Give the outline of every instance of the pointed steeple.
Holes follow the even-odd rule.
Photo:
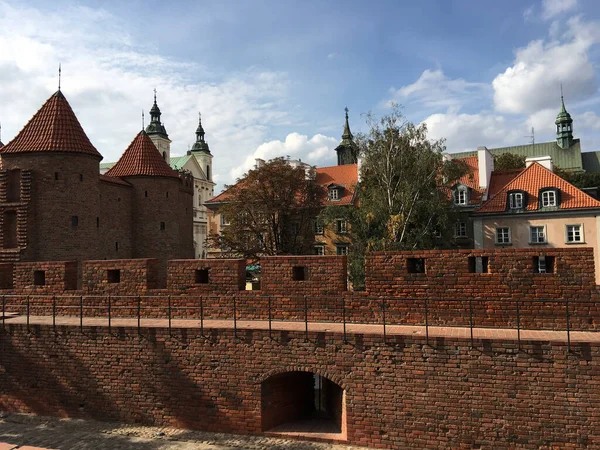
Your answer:
[[[146,133],[151,136],[156,135],[163,137],[168,138],[168,135],[164,126],[161,122],[161,113],[160,109],[157,104],[156,88],[154,90],[154,101],[153,105],[150,110],[150,118],[151,116],[150,124],[146,128]]]
[[[202,125],[201,120],[201,114],[199,111],[199,122],[198,126],[196,130],[196,141],[192,147],[191,152],[204,152],[210,154],[210,150],[208,145],[205,140],[205,132]]]
[[[564,102],[564,98],[562,94],[562,84],[561,86],[561,108],[557,116],[555,123],[557,127],[557,143],[561,148],[565,149],[569,148],[572,144],[573,140],[573,129],[572,125],[573,121],[570,114],[566,110]]]
[[[348,113],[349,111],[347,107],[345,109],[345,123],[343,132],[342,136],[342,140],[340,144],[335,150],[338,156],[338,165],[355,164],[358,162],[357,151],[356,145],[353,140],[353,136],[350,130]]]
[[[4,154],[13,153],[44,152],[62,152],[87,154],[102,158],[85,133],[67,100],[61,91],[57,91],[47,100],[12,141],[1,148],[0,153]]]
[[[143,176],[150,176],[171,177],[178,178],[178,174],[173,170],[163,158],[154,144],[145,131],[141,130],[131,143],[121,157],[105,175],[116,177]]]

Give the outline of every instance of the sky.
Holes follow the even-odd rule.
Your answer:
[[[0,0],[0,119],[3,143],[10,141],[58,86],[58,64],[62,64],[62,89],[91,140],[107,162],[117,160],[142,127],[141,110],[149,112],[156,87],[163,122],[171,139],[171,155],[183,155],[194,142],[199,110],[212,154],[216,193],[251,169],[256,159],[289,156],[319,166],[336,165],[335,148],[341,139],[345,107],[349,108],[351,130],[355,133],[367,131],[366,114],[385,115],[396,102],[410,122],[427,124],[430,139],[445,139],[448,153],[528,143],[533,126],[536,142],[553,140],[562,84],[566,106],[573,118],[575,136],[581,138],[583,151],[600,151],[600,98],[597,75],[600,55],[600,3],[594,0],[506,0],[498,2],[474,0],[368,1],[342,0],[169,1],[133,0],[124,1]]]

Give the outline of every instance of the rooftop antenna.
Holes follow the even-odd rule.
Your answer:
[[[145,128],[144,117],[144,111],[142,108],[142,130],[146,129]]]
[[[534,145],[535,143],[535,138],[534,127],[532,127],[531,130],[531,135],[529,135],[523,136],[530,139],[531,143],[531,145]]]
[[[58,76],[58,91],[62,90],[61,89],[61,63],[59,63]]]

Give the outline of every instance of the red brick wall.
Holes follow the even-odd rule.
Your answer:
[[[69,294],[69,291],[77,290],[77,263],[73,261],[43,262],[17,263],[14,266],[14,289],[20,292],[30,294]],[[34,275],[36,271],[44,272],[45,285],[35,285],[34,280]]]
[[[261,269],[261,291],[268,291],[272,293],[288,294],[292,293],[315,294],[339,293],[347,290],[347,258],[343,256],[275,256],[271,257],[262,257],[260,261]],[[306,268],[306,279],[302,281],[294,281],[293,276],[294,267]]]
[[[242,259],[205,259],[203,260],[173,260],[169,261],[168,266],[167,289],[173,293],[203,293],[224,294],[239,291],[245,289],[246,270],[246,261]],[[196,283],[196,271],[203,270],[208,271],[208,284],[203,284]]]
[[[527,249],[506,251],[473,250],[453,252],[427,252],[374,254],[368,258],[368,292],[343,292],[345,257],[269,257],[263,264],[263,283],[260,291],[242,291],[245,265],[244,260],[176,260],[170,262],[168,289],[155,289],[156,266],[148,260],[89,261],[84,264],[82,291],[64,291],[68,295],[83,295],[87,306],[97,305],[99,310],[86,309],[87,315],[106,314],[107,295],[111,295],[123,308],[112,311],[115,316],[137,316],[138,295],[142,295],[142,317],[166,317],[168,298],[172,299],[172,318],[199,318],[202,304],[204,318],[233,318],[234,305],[238,319],[268,319],[269,311],[273,320],[340,321],[345,317],[347,322],[382,323],[384,315],[388,324],[412,324],[480,326],[567,329],[567,306],[564,300],[569,300],[569,326],[574,329],[598,329],[600,325],[600,304],[593,276],[594,269],[591,249],[547,249],[540,252]],[[556,272],[552,274],[532,274],[533,256],[540,253],[555,257]],[[468,273],[468,257],[482,254],[489,256],[489,274]],[[427,274],[406,274],[406,258],[413,256],[426,258]],[[195,284],[195,270],[209,268],[209,284]],[[292,269],[306,266],[307,281],[292,281]],[[120,283],[108,283],[107,269],[122,270]],[[13,290],[5,290],[4,294],[33,293],[17,283]],[[29,300],[49,309],[51,298]],[[59,309],[66,314],[79,314],[78,308]],[[27,301],[25,296],[14,298],[14,305]],[[70,302],[59,298],[58,304]],[[328,283],[328,273],[333,281]]]
[[[142,340],[135,329],[119,328],[110,333],[104,328],[58,327],[56,336],[48,326],[32,327],[29,335],[24,325],[11,325],[0,339],[0,410],[174,426],[235,433],[261,433],[261,382],[276,374],[293,371],[307,371],[322,374],[346,389],[347,440],[353,444],[382,448],[600,448],[600,345],[574,342],[570,354],[564,342],[522,342],[522,352],[518,352],[516,342],[477,340],[473,349],[467,340],[437,338],[427,347],[423,339],[410,336],[392,338],[385,346],[380,336],[353,334],[346,345],[338,334],[310,333],[308,343],[301,332],[275,332],[271,341],[266,332],[246,331],[236,341],[231,330],[214,330],[201,338],[199,329],[173,329],[171,337],[166,329],[142,329]]]
[[[157,271],[158,261],[155,259],[131,259],[129,260],[85,261],[83,264],[83,286],[84,292],[107,295],[137,295],[145,293],[149,289],[156,288]],[[114,271],[119,270],[120,281],[116,282],[109,280],[109,271]]]

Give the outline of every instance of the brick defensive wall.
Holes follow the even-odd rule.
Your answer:
[[[81,265],[82,279],[80,289],[76,284],[76,262],[0,263],[0,289],[5,311],[22,314],[49,315],[54,311],[60,315],[104,316],[109,313],[114,317],[133,317],[160,318],[219,319],[233,318],[250,319],[333,321],[344,320],[352,323],[380,323],[472,326],[596,330],[600,325],[599,291],[595,283],[593,251],[590,247],[567,249],[521,249],[434,251],[375,253],[368,255],[366,263],[366,292],[347,291],[346,276],[346,256],[264,257],[261,261],[261,290],[245,291],[245,261],[228,259],[173,260],[168,263],[165,289],[156,289],[160,269],[155,259],[84,261]],[[540,257],[545,257],[547,273],[536,273]]]
[[[166,289],[155,289],[158,267],[154,259],[85,262],[82,269],[82,287],[73,286],[74,266],[68,262],[11,264],[1,266],[3,316],[0,334],[0,410],[151,424],[248,434],[280,434],[384,448],[600,448],[600,332],[592,249],[527,250],[375,253],[367,258],[367,292],[346,291],[346,257],[276,257],[263,259],[261,291],[243,291],[244,262],[239,260],[177,260],[169,262]],[[550,273],[534,273],[543,255]]]

